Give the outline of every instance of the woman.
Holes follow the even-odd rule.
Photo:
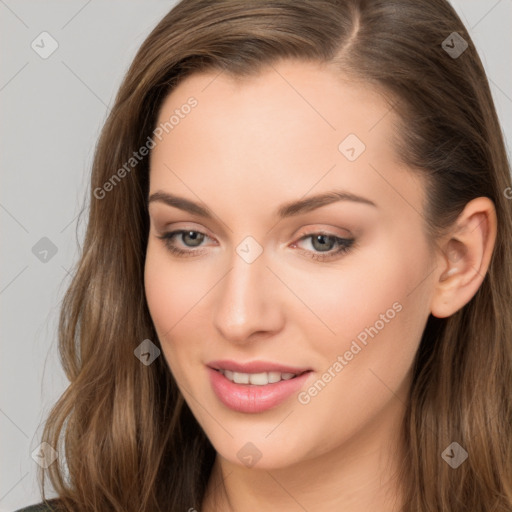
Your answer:
[[[249,510],[512,511],[512,316],[510,168],[483,66],[461,21],[446,0],[339,0],[299,1],[185,0],[172,9],[146,39],[128,71],[97,147],[92,175],[90,216],[83,251],[63,305],[60,326],[60,348],[70,385],[49,415],[42,440],[66,456],[67,476],[59,459],[45,469],[59,497],[40,510],[107,511],[244,511]]]

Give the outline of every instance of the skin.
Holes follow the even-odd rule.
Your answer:
[[[477,291],[488,267],[496,235],[496,216],[492,201],[481,197],[468,204],[450,233],[434,245],[425,235],[424,184],[418,174],[400,164],[392,144],[395,116],[384,96],[362,83],[351,83],[320,64],[284,61],[244,80],[213,72],[192,75],[182,82],[163,102],[158,122],[164,122],[193,95],[198,101],[197,107],[157,143],[151,154],[149,195],[158,191],[175,194],[208,206],[215,216],[209,220],[157,201],[149,203],[150,227],[145,270],[146,298],[165,358],[187,403],[218,453],[201,511],[236,510],[397,511],[402,500],[396,475],[403,453],[400,430],[411,380],[411,366],[429,315],[447,317],[466,304]],[[303,389],[307,390],[346,351],[361,332],[371,326],[397,302],[402,307],[310,402],[302,405],[295,394],[278,406],[262,413],[246,414],[226,408],[212,392],[205,365],[214,359],[265,360],[314,369]],[[376,206],[342,200],[280,221],[275,212],[281,204],[340,188],[373,201]],[[310,236],[321,230],[340,238],[355,238],[351,250],[322,263],[309,256],[323,253]],[[196,230],[207,235],[197,248],[189,237],[175,236],[174,246],[197,253],[185,257],[171,254],[159,236],[176,229]],[[367,146],[355,161],[349,161],[337,147],[352,132]],[[263,248],[260,256],[249,264],[237,254],[236,247],[249,235]],[[247,467],[236,454],[248,441],[262,454],[255,466]],[[331,240],[325,249],[332,254],[339,247]]]

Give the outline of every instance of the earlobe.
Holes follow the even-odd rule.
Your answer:
[[[488,197],[479,197],[469,202],[457,220],[453,229],[439,248],[438,259],[438,270],[431,303],[431,312],[434,317],[443,318],[450,316],[469,302],[478,290],[484,279],[489,266],[496,238],[497,228],[497,222],[494,204]]]

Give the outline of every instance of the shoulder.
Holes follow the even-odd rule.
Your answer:
[[[59,502],[57,499],[47,500],[47,501],[32,505],[19,509],[13,512],[59,512],[58,506]]]

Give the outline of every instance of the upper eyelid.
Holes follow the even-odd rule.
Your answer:
[[[341,234],[334,232],[336,228],[310,227],[305,228],[301,228],[296,236],[300,238],[306,236],[313,234],[321,233],[343,239],[345,238],[349,239],[355,236],[348,228],[338,228],[336,229],[341,229],[347,233],[345,234]],[[204,234],[210,238],[215,240],[215,237],[209,234],[209,230],[202,226],[198,228],[187,226],[184,227],[176,226],[174,222],[172,228],[168,228],[164,227],[156,230],[166,234],[178,231],[191,231]],[[312,226],[323,224],[321,223],[313,223]]]
[[[212,239],[216,238],[209,234],[209,230],[202,227],[200,228],[196,228],[192,226],[187,226],[183,227],[173,225],[176,223],[173,223],[172,227],[164,226],[160,228],[157,226],[155,230],[157,232],[164,235],[172,233],[181,232],[188,232],[190,231],[200,233],[205,235]]]

